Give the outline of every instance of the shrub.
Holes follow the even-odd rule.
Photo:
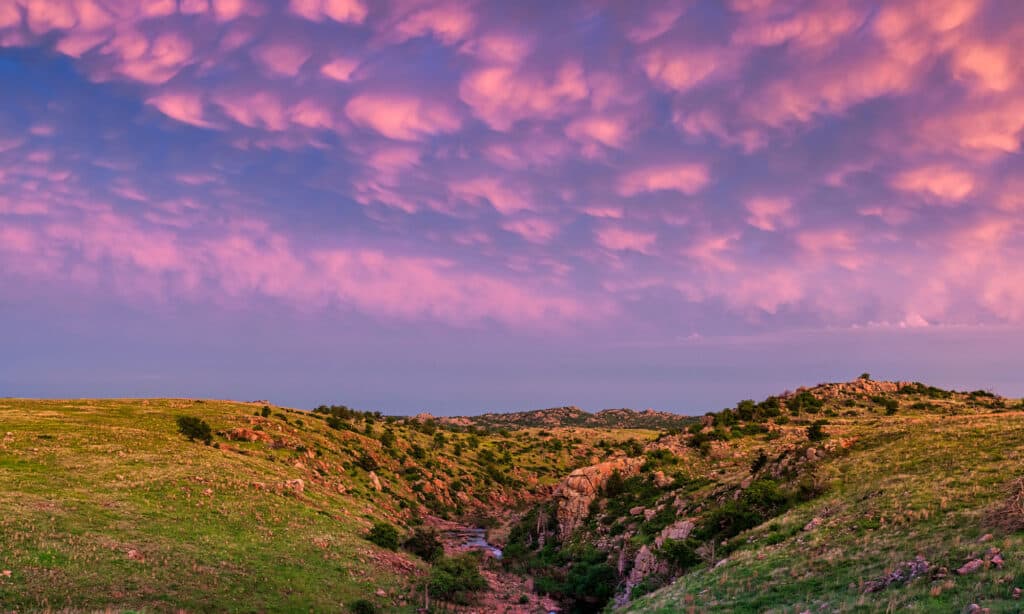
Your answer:
[[[860,375],[858,379],[862,380],[869,381],[871,380],[871,376],[869,373],[865,372]]]
[[[702,561],[696,549],[700,542],[693,539],[677,540],[667,539],[662,545],[658,552],[659,556],[667,561],[673,566],[680,571],[686,571]]]
[[[793,414],[798,414],[802,412],[812,413],[819,413],[823,404],[822,400],[813,395],[811,392],[805,390],[797,394],[787,401],[787,405]]]
[[[373,457],[368,454],[363,452],[357,462],[358,466],[367,471],[374,471],[379,468],[379,464]]]
[[[207,444],[211,443],[212,437],[212,430],[208,423],[198,417],[190,416],[179,416],[176,420],[179,432],[189,438],[190,441],[200,440]]]
[[[606,497],[611,498],[617,497],[623,493],[625,489],[625,482],[619,470],[615,468],[604,485],[604,493]]]
[[[380,437],[380,442],[384,448],[391,448],[395,445],[396,441],[396,437],[394,433],[391,429],[385,429]]]
[[[271,408],[269,406],[265,405],[261,408],[260,413],[260,415],[265,418],[270,416],[271,412]]]
[[[766,465],[768,461],[768,457],[763,449],[758,451],[758,455],[751,464],[750,471],[751,474],[755,474]]]
[[[441,557],[435,561],[431,568],[428,580],[428,588],[431,595],[461,604],[469,604],[474,592],[487,588],[488,584],[484,577],[480,574],[476,558],[469,553],[453,557]]]
[[[403,544],[404,549],[429,562],[433,561],[443,555],[444,549],[442,544],[438,537],[436,532],[430,529],[417,528],[406,540]]]
[[[367,540],[383,548],[395,550],[399,547],[399,533],[397,529],[389,523],[383,522],[376,522],[370,530],[366,537]]]
[[[347,606],[352,614],[377,614],[378,610],[376,606],[373,603],[366,599],[357,599]]]
[[[825,423],[821,421],[817,421],[807,427],[806,431],[808,440],[814,442],[820,441],[825,439],[829,436],[823,431],[822,427]]]

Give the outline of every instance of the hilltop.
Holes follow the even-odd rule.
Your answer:
[[[1017,611],[1024,580],[1024,405],[985,391],[955,392],[911,382],[876,382],[864,379],[798,389],[696,418],[616,409],[591,415],[574,407],[462,419],[394,418],[327,405],[312,413],[267,405],[184,399],[39,401],[0,399],[0,604],[13,611],[186,610],[413,612],[426,596],[474,603],[483,611],[538,613],[557,603],[567,612],[595,612],[607,608],[641,612],[722,611],[958,611],[975,602],[992,611]],[[446,558],[428,561],[397,545],[407,537],[475,526],[488,527],[487,540],[504,549],[504,558],[472,558],[486,581],[469,592],[438,593],[463,548],[445,540]],[[209,423],[209,446],[181,435],[175,420],[183,415]]]
[[[574,406],[568,406],[528,411],[501,413],[489,413],[473,416],[447,417],[435,417],[429,414],[419,414],[414,418],[422,422],[432,420],[442,425],[499,429],[550,428],[571,427],[618,429],[668,429],[684,427],[694,421],[694,417],[649,409],[640,411],[625,408],[619,409],[606,409],[592,414]]]

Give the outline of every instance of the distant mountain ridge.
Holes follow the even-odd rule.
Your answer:
[[[696,417],[649,409],[640,411],[626,408],[607,409],[591,413],[574,406],[552,408],[506,413],[493,412],[475,416],[445,417],[435,417],[430,414],[419,414],[414,418],[421,421],[434,420],[439,424],[470,427],[521,429],[522,428],[550,428],[571,427],[594,428],[651,429],[665,429],[682,428],[695,421]]]

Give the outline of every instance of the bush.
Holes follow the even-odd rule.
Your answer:
[[[366,536],[367,540],[383,548],[395,550],[399,547],[399,533],[397,529],[389,523],[383,522],[376,522]]]
[[[822,427],[825,423],[822,421],[817,421],[807,427],[806,431],[808,440],[813,442],[822,441],[829,436],[823,431]]]
[[[179,432],[189,438],[190,441],[200,440],[208,445],[212,439],[212,430],[208,423],[198,417],[190,416],[179,416],[176,420]]]
[[[374,604],[368,600],[364,599],[359,599],[348,605],[349,611],[353,614],[378,614],[378,609]]]
[[[365,452],[361,454],[361,455],[357,462],[358,466],[368,472],[377,470],[379,466],[378,462],[371,456]]]
[[[658,552],[659,556],[667,561],[679,571],[685,571],[697,565],[701,560],[696,549],[700,542],[693,539],[677,540],[669,539],[665,540]]]
[[[487,588],[488,584],[479,571],[477,559],[472,554],[465,554],[454,557],[441,557],[435,561],[430,571],[428,582],[428,587],[430,594],[436,597],[461,604],[469,604],[474,592]]]
[[[755,474],[761,469],[767,465],[768,461],[768,457],[763,449],[758,451],[758,455],[751,464],[750,471],[751,474]]]
[[[617,497],[623,493],[625,489],[625,482],[619,470],[615,468],[604,485],[604,497],[613,498]]]
[[[444,548],[435,531],[428,529],[418,528],[406,540],[403,544],[403,548],[426,561],[431,562],[442,556],[444,552]]]
[[[260,413],[260,415],[265,418],[270,416],[271,412],[271,408],[269,406],[265,405],[261,408]]]

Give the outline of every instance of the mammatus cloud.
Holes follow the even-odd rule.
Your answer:
[[[1020,153],[1024,126],[1021,8],[994,0],[828,1],[737,0],[718,4],[655,0],[620,5],[573,1],[522,12],[496,2],[441,0],[17,0],[0,4],[0,60],[19,84],[48,80],[45,88],[2,86],[13,96],[0,107],[0,270],[7,283],[73,284],[99,292],[111,286],[142,301],[209,300],[258,294],[300,308],[353,309],[383,317],[525,328],[639,323],[661,330],[688,329],[967,325],[1022,322]]]

